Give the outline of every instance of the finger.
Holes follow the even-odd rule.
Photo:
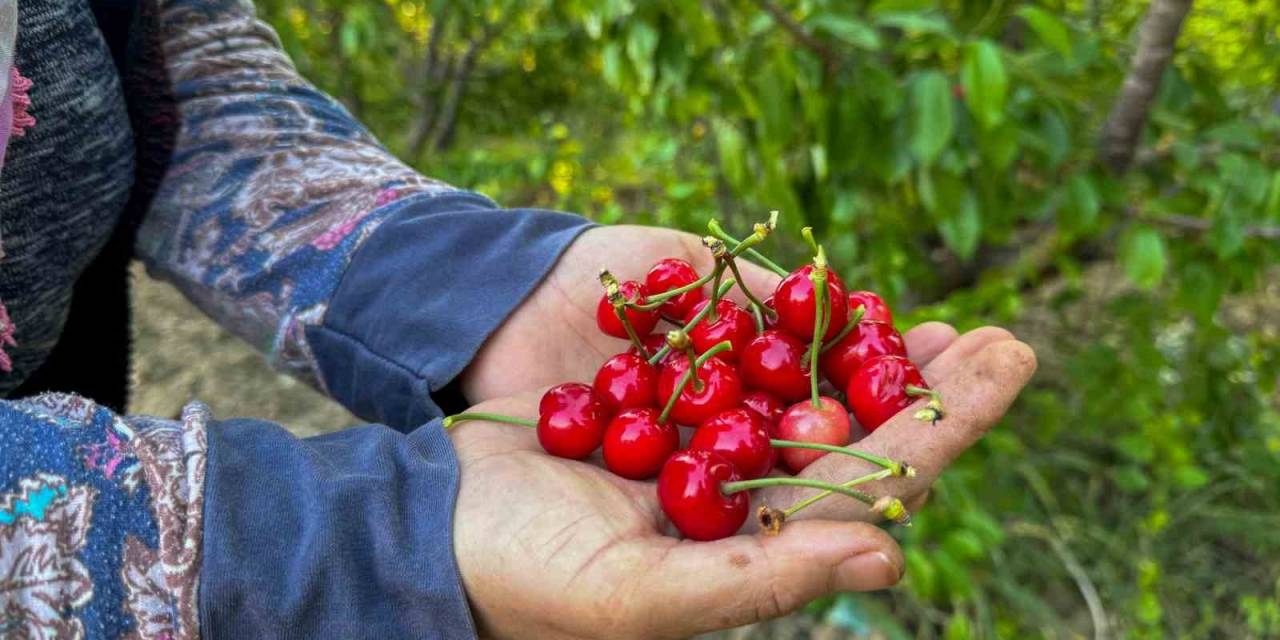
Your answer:
[[[958,334],[954,328],[947,324],[939,322],[927,322],[917,326],[906,332],[903,336],[908,355],[913,362],[922,369],[956,341]]]
[[[950,462],[980,438],[1002,417],[1037,368],[1034,352],[1025,343],[1009,340],[989,344],[959,366],[953,374],[936,387],[942,395],[946,416],[934,426],[917,420],[912,415],[925,404],[923,400],[906,409],[856,444],[857,449],[907,463],[916,468],[917,474],[914,478],[892,478],[859,487],[874,495],[891,495],[908,502],[925,491]],[[840,454],[827,454],[805,469],[802,476],[834,483],[844,482],[877,470],[869,463]],[[797,517],[876,520],[862,503],[832,496],[799,513]],[[761,499],[773,506],[784,507],[812,494],[814,490],[777,487],[765,491]]]
[[[1005,329],[993,326],[986,326],[965,333],[954,340],[945,350],[938,354],[922,370],[922,374],[932,386],[947,378],[962,365],[989,344],[1016,339],[1012,333]]]
[[[774,618],[798,609],[815,598],[841,591],[866,591],[890,587],[900,580],[905,565],[901,550],[889,534],[871,524],[809,521],[790,524],[777,536],[737,536],[710,543],[683,543],[671,548],[656,567],[648,571],[638,590],[664,609],[664,616],[653,616],[653,635],[682,637]]]

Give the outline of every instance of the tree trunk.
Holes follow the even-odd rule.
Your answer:
[[[1100,158],[1111,170],[1119,174],[1127,171],[1132,162],[1163,73],[1172,57],[1182,24],[1192,5],[1192,0],[1152,0],[1140,29],[1138,47],[1120,93],[1103,128],[1100,143]]]

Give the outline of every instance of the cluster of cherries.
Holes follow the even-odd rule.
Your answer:
[[[600,274],[605,291],[597,306],[597,324],[602,333],[632,342],[630,349],[606,360],[590,385],[573,382],[554,386],[540,399],[538,421],[470,412],[446,418],[446,428],[464,420],[482,419],[535,427],[540,444],[550,455],[581,460],[601,449],[606,469],[633,481],[657,478],[658,503],[676,528],[689,539],[714,540],[737,533],[749,514],[749,490],[774,485],[799,485],[821,491],[785,510],[762,507],[758,513],[765,530],[776,533],[787,517],[834,492],[859,500],[892,519],[906,524],[909,517],[900,500],[887,496],[875,497],[854,487],[889,476],[914,474],[910,465],[847,448],[854,433],[849,413],[868,434],[922,397],[928,401],[915,418],[936,423],[943,415],[940,399],[906,355],[905,344],[884,301],[872,291],[848,291],[840,278],[829,270],[824,252],[806,228],[803,234],[816,253],[812,262],[788,273],[754,250],[776,225],[776,212],[768,223],[757,224],[752,235],[738,242],[712,222],[704,242],[716,260],[712,272],[700,275],[689,262],[671,257],[656,262],[643,279],[619,282],[607,269]],[[830,452],[853,456],[877,465],[880,470],[839,485],[791,476]],[[784,277],[771,295],[761,301],[744,283],[735,260],[746,253]],[[745,294],[746,307],[724,297],[735,285]],[[680,425],[696,427],[682,450]],[[675,327],[664,333],[653,333],[663,320]]]

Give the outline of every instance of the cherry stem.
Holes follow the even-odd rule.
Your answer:
[[[858,490],[843,486],[816,480],[794,477],[768,477],[756,479],[721,483],[721,490],[725,495],[746,490],[778,486],[797,486],[818,489],[851,497],[869,506],[873,506],[878,498]]]
[[[906,385],[906,390],[907,395],[917,397],[928,397],[929,401],[925,407],[914,414],[914,417],[918,420],[928,422],[935,424],[940,420],[945,417],[945,412],[942,405],[942,399],[941,395],[938,391],[914,385]]]
[[[705,318],[713,307],[712,303],[705,306],[680,329],[687,333]],[[649,359],[649,364],[656,366],[665,357],[671,352],[671,348],[669,344],[663,346],[660,350]],[[718,291],[722,295],[731,289],[736,283],[734,279],[729,279],[719,285]]]
[[[711,234],[728,245],[735,256],[745,254],[769,270],[780,276],[784,277],[790,273],[749,245],[742,251],[743,242],[728,234],[720,227],[719,222],[713,219],[708,222],[708,228]]]
[[[710,273],[695,281],[677,288],[668,290],[664,292],[647,296],[645,304],[639,304],[628,301],[626,305],[631,308],[643,311],[652,311],[660,308],[663,304],[671,299],[688,292],[702,287],[712,280],[714,274]]]
[[[890,471],[892,476],[905,477],[914,477],[917,473],[915,468],[905,462],[895,461],[884,457],[854,449],[822,443],[804,442],[775,439],[770,439],[770,445],[775,448],[809,449],[841,454],[858,458],[879,466],[884,470]]]
[[[818,387],[818,368],[819,356],[827,326],[829,309],[826,303],[827,291],[827,263],[825,253],[821,246],[813,243],[816,247],[816,254],[813,261],[814,267],[809,276],[814,289],[814,332],[810,349],[809,367],[811,386],[811,397],[814,408],[822,408]],[[812,233],[810,227],[805,227],[802,232],[808,240],[812,240]]]
[[[816,254],[821,250],[821,246],[817,243],[813,234],[812,227],[805,226],[801,231],[802,236],[812,251]]]
[[[865,314],[866,309],[864,305],[859,305],[842,330],[822,347],[820,353],[824,353],[842,341],[861,321]]]
[[[537,426],[537,422],[533,420],[497,414],[478,412],[468,412],[445,417],[442,422],[442,426],[447,431],[459,423],[470,421],[485,421],[516,425],[533,428]]]
[[[616,305],[614,308],[615,314],[624,327],[629,338],[641,357],[647,359],[649,355],[642,340],[640,338],[629,319],[625,311],[625,305]]]
[[[689,382],[696,378],[696,371],[712,357],[721,352],[732,349],[732,343],[727,340],[712,346],[695,360],[691,361],[691,366],[679,380],[658,419],[659,423],[665,424],[676,402]]]
[[[743,293],[753,308],[759,313],[766,313],[772,317],[776,317],[776,311],[770,309],[761,302],[750,290],[747,286],[745,280],[742,276],[732,255],[724,257],[724,260],[727,264],[733,275],[738,280],[738,287]]]
[[[797,512],[833,494],[830,490],[825,490],[821,492],[799,501],[791,506],[783,510],[783,516],[789,518]],[[880,480],[892,476],[892,470],[888,469],[883,469],[851,480],[840,485],[846,488],[851,488],[855,486],[869,482]]]

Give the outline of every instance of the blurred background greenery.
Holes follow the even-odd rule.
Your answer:
[[[905,584],[885,594],[838,597],[809,607],[824,629],[891,638],[1096,637],[1280,637],[1280,292],[1276,260],[1280,255],[1280,7],[1272,0],[1201,0],[1178,26],[1189,0],[929,0],[258,0],[304,74],[347,104],[394,152],[428,174],[488,194],[503,204],[579,211],[600,221],[660,224],[700,231],[713,215],[740,230],[777,208],[789,232],[809,224],[819,232],[847,283],[880,292],[900,310],[904,326],[934,318],[958,325],[1006,324],[1038,347],[1042,372],[1002,425],[944,476],[914,528],[900,532],[910,562]],[[791,264],[804,252],[795,234],[769,248]]]

